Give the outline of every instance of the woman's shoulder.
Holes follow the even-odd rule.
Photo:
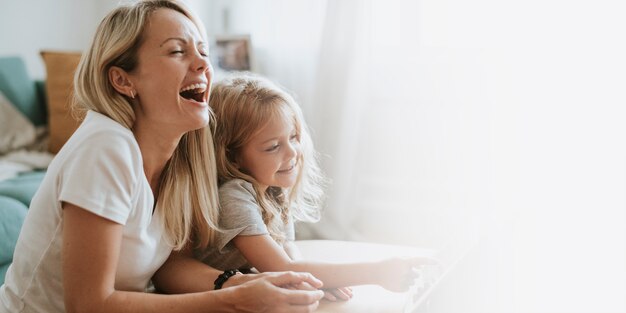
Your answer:
[[[64,164],[77,162],[94,164],[108,160],[109,163],[114,163],[118,165],[125,164],[132,168],[141,168],[142,164],[141,153],[140,149],[132,132],[128,129],[104,115],[95,112],[89,111],[80,126],[63,146],[55,158],[52,165],[58,163],[60,167]]]
[[[65,145],[69,147],[65,150],[72,150],[75,152],[85,147],[85,143],[88,143],[88,150],[94,151],[101,150],[117,152],[139,150],[139,147],[131,130],[123,126],[117,122],[102,114],[92,111],[88,111],[83,121],[79,127],[69,139]]]
[[[134,136],[131,130],[123,126],[119,123],[108,117],[100,113],[92,111],[88,111],[83,122],[75,134],[81,134],[85,136],[99,136],[130,140],[135,141]]]

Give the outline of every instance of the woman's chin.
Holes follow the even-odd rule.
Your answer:
[[[205,127],[209,125],[210,120],[208,108],[207,109],[199,111],[194,113],[187,124],[187,127],[191,128],[189,129],[190,131],[200,129]]]

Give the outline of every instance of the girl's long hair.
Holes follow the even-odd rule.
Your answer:
[[[290,217],[300,221],[314,222],[319,220],[325,180],[318,164],[317,155],[300,108],[292,97],[284,89],[264,78],[248,73],[238,73],[225,78],[214,85],[209,102],[215,116],[213,123],[215,149],[219,184],[222,184],[232,179],[239,178],[249,182],[254,186],[256,199],[262,210],[263,219],[271,236],[279,242],[285,241],[285,235],[281,230]],[[294,186],[290,188],[268,187],[263,193],[257,180],[237,166],[237,157],[241,150],[260,129],[265,126],[270,119],[278,116],[287,117],[293,120],[300,146],[297,162],[299,172]]]

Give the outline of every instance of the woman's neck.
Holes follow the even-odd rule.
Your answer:
[[[148,181],[153,192],[156,196],[159,186],[161,175],[167,163],[171,158],[179,142],[182,135],[168,135],[162,132],[158,133],[152,132],[155,130],[145,129],[141,128],[141,125],[135,125],[133,132],[140,148],[142,155],[144,173]]]

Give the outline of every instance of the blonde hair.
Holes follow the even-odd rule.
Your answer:
[[[289,216],[293,216],[296,220],[314,222],[320,219],[320,207],[323,195],[324,178],[319,167],[316,153],[300,108],[293,98],[284,89],[264,78],[248,73],[238,73],[225,78],[214,85],[210,96],[209,103],[215,115],[214,125],[214,140],[219,184],[222,184],[232,179],[238,178],[250,182],[254,187],[256,200],[261,208],[263,219],[271,236],[281,243],[285,238],[281,225],[287,223]],[[261,128],[265,126],[269,120],[280,114],[288,114],[293,119],[301,149],[297,157],[299,172],[294,186],[288,189],[277,187],[269,187],[263,193],[257,180],[240,169],[237,164],[237,157],[241,150]]]
[[[75,108],[95,111],[105,115],[129,129],[134,125],[135,117],[130,98],[117,92],[109,80],[108,72],[111,67],[116,66],[128,72],[134,70],[138,63],[138,50],[143,41],[143,34],[152,13],[161,8],[172,9],[185,15],[197,26],[201,34],[205,37],[203,26],[195,16],[181,4],[175,1],[154,1],[148,0],[118,7],[106,16],[99,25],[90,48],[83,54],[74,78],[75,94]],[[204,247],[214,240],[218,217],[218,202],[215,160],[210,128],[204,127],[183,135],[176,149],[161,174],[155,213],[163,218],[167,237],[176,250],[182,249],[192,239],[197,242],[198,247]]]

